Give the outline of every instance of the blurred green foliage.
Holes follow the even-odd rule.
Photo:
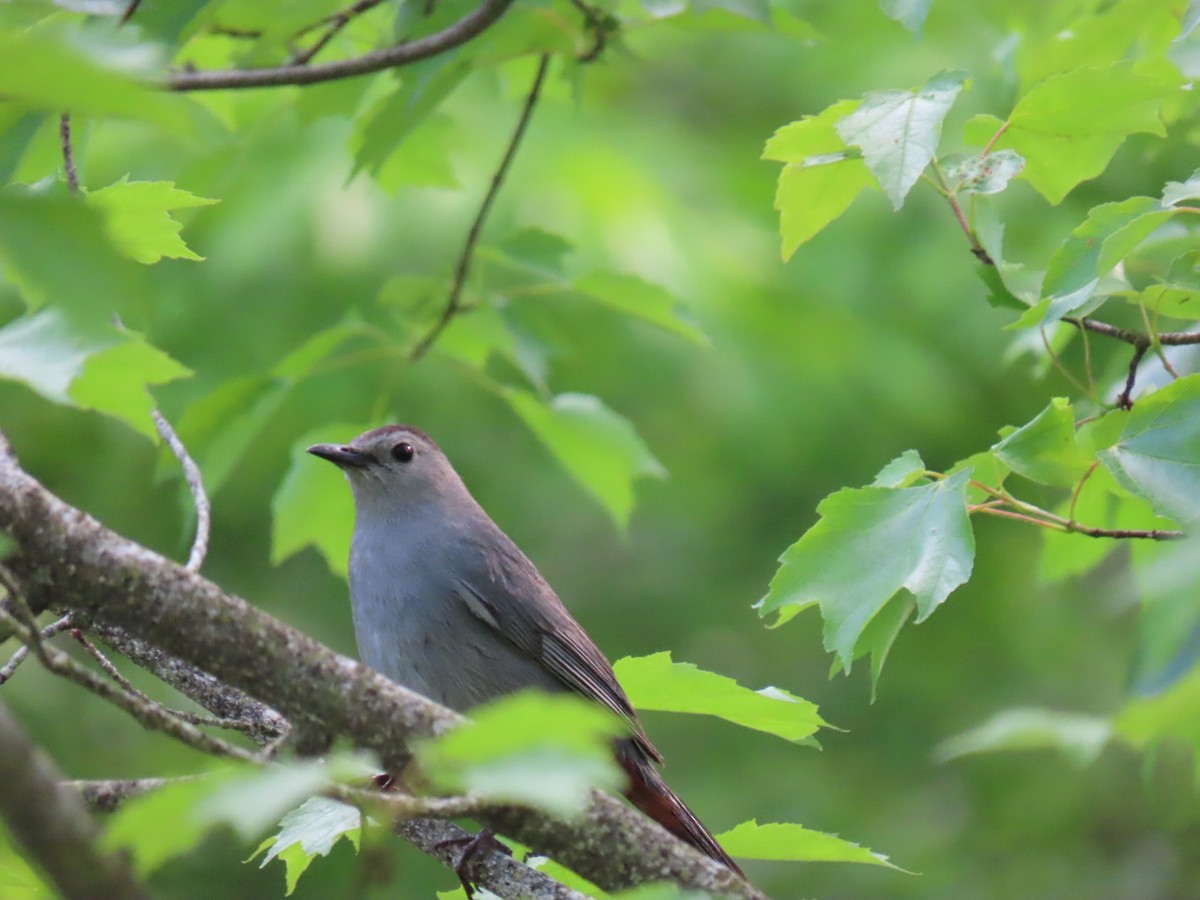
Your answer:
[[[1176,88],[1195,72],[1182,2],[774,3],[610,4],[622,27],[593,65],[573,61],[591,40],[570,3],[521,3],[455,67],[433,59],[407,70],[301,88],[166,95],[142,83],[158,42],[178,66],[266,65],[287,57],[289,34],[337,4],[146,4],[125,30],[32,0],[0,8],[0,172],[16,185],[0,196],[0,424],[28,469],[60,495],[147,546],[183,559],[191,542],[192,506],[173,457],[148,440],[151,394],[203,466],[215,506],[212,545],[203,573],[345,653],[353,650],[342,564],[349,502],[335,473],[297,453],[310,440],[346,441],[366,425],[410,421],[437,438],[482,503],[533,559],[610,658],[661,652],[750,686],[775,685],[820,705],[823,753],[700,717],[645,715],[673,786],[717,833],[749,820],[798,823],[869,846],[916,876],[883,867],[747,863],[749,877],[776,898],[1168,898],[1200,895],[1194,743],[1196,627],[1195,547],[1121,546],[977,515],[972,576],[926,621],[877,643],[889,659],[873,703],[869,665],[833,681],[815,611],[768,630],[751,607],[767,593],[781,554],[815,523],[821,497],[863,484],[910,447],[937,473],[1007,437],[995,457],[1024,476],[1022,497],[1068,516],[1061,484],[1077,477],[1079,447],[1063,443],[1080,372],[1120,389],[1131,350],[1120,342],[1003,330],[1032,299],[1040,323],[1073,311],[1022,288],[1017,260],[1050,270],[1071,290],[1109,275],[1078,230],[1098,204],[1154,196],[1196,169],[1195,102]],[[789,146],[803,156],[847,150],[833,123],[871,92],[909,90],[947,69],[970,75],[951,109],[938,108],[939,154],[973,153],[1012,115],[998,146],[1030,164],[988,203],[1004,242],[977,222],[979,239],[1002,265],[984,274],[948,204],[907,169],[896,173],[890,206],[855,157],[840,200],[806,211],[810,174],[785,194],[768,140],[779,128],[850,100]],[[193,772],[197,756],[27,663],[2,693],[65,771],[81,779]],[[301,878],[295,897],[353,897],[365,870],[383,878],[366,896],[429,896],[455,879],[412,849],[366,831],[361,857],[341,842]],[[483,234],[462,314],[417,364],[407,354],[440,315],[461,246],[534,75],[533,51],[556,52],[541,103]],[[282,868],[242,865],[252,843],[220,830],[152,878],[162,898],[282,896]],[[430,24],[385,4],[343,31],[330,49],[348,56]],[[1149,416],[1177,398],[1168,393],[1093,447],[1127,464],[1155,454]],[[1159,245],[1189,250],[1190,231],[1164,203],[1130,212]],[[58,112],[68,103],[84,204],[71,202],[62,179]],[[1095,495],[1080,495],[1080,521],[1099,522],[1123,486],[1098,468]],[[1070,711],[1075,718],[1033,715],[957,744],[946,743],[1011,708]],[[1111,718],[1129,742],[1079,748],[1079,724]],[[1196,505],[1171,472],[1156,501],[1187,519]],[[1149,291],[1151,247],[1111,290]],[[106,211],[124,192],[141,213],[131,237]],[[1085,158],[1065,158],[1046,123],[1085,143]],[[1178,273],[1168,315],[1184,311],[1194,267]],[[212,26],[264,30],[260,43],[212,32]],[[1131,498],[1122,513],[1147,529],[1157,520]],[[957,183],[986,194],[984,175],[958,168]],[[1113,321],[1141,328],[1140,308],[1126,302]],[[437,28],[471,7],[440,3]],[[129,676],[156,697],[170,693],[133,671]],[[1192,378],[1170,389],[1194,407]],[[1121,232],[1119,261],[1138,243]]]

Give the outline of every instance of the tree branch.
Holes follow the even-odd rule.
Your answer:
[[[186,566],[189,571],[199,571],[207,552],[210,529],[211,513],[211,504],[204,488],[200,469],[190,455],[170,423],[156,408],[151,412],[154,423],[159,434],[180,463],[193,500],[196,514],[196,533]]]
[[[73,900],[145,900],[150,896],[134,879],[124,859],[119,855],[101,853],[96,845],[99,832],[78,792],[63,784],[63,776],[51,759],[34,743],[4,705],[0,702],[0,814],[12,835],[42,867],[63,897]]]
[[[239,70],[181,71],[169,74],[163,86],[172,91],[187,91],[304,85],[359,76],[406,65],[446,52],[471,40],[492,25],[507,11],[513,0],[485,0],[480,6],[443,30],[407,43],[367,53],[354,58],[315,64],[292,64],[276,67]]]
[[[418,342],[410,355],[410,360],[417,361],[426,353],[452,320],[462,309],[461,298],[469,272],[475,248],[487,217],[514,159],[539,98],[548,68],[549,54],[543,54],[540,59],[533,82],[503,157],[492,177],[489,188],[482,201],[466,238],[456,266],[454,278],[446,304],[439,318],[426,336]]]
[[[135,637],[120,627],[88,620],[82,627],[99,637],[114,650],[148,671],[221,719],[242,723],[238,728],[259,744],[264,746],[285,737],[291,728],[289,722],[275,710],[237,689],[223,683],[215,677],[145,641]]]
[[[321,741],[311,740],[313,750],[339,736],[378,754],[387,768],[397,772],[407,757],[406,745],[416,737],[433,737],[462,722],[461,716],[397,685],[372,670],[335,653],[198,575],[119,535],[55,497],[22,469],[0,436],[0,526],[17,545],[7,564],[18,575],[30,601],[41,608],[58,603],[80,611],[96,621],[114,624],[267,703]],[[669,878],[688,888],[755,900],[764,896],[727,869],[670,835],[654,822],[610,796],[595,792],[587,813],[568,823],[534,810],[509,808],[478,814],[484,824],[558,860],[605,889],[616,889]]]

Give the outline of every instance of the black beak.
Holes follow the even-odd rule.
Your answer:
[[[351,447],[328,444],[316,444],[307,448],[307,452],[333,463],[341,468],[365,468],[372,459],[369,455]]]

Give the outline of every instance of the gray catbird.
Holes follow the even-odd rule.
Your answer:
[[[356,513],[349,568],[351,601],[357,643],[362,661],[394,681],[455,710],[464,711],[477,704],[520,689],[573,690],[611,709],[627,723],[632,736],[617,742],[617,757],[629,780],[626,797],[667,830],[740,874],[738,867],[686,805],[665,784],[654,765],[663,759],[645,734],[607,659],[573,618],[532,563],[479,506],[436,443],[418,428],[393,424],[366,432],[347,445],[317,444],[307,451],[340,466],[352,487]]]

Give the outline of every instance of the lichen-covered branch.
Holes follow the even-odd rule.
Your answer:
[[[0,529],[11,537],[16,548],[7,561],[33,607],[75,609],[96,623],[113,624],[262,701],[291,721],[306,737],[300,749],[317,752],[339,736],[376,753],[390,770],[400,770],[412,738],[437,736],[462,721],[461,716],[395,684],[370,669],[336,653],[193,572],[117,534],[54,496],[22,469],[0,435]],[[514,808],[479,814],[484,824],[560,861],[607,890],[651,881],[672,880],[685,887],[741,898],[763,898],[762,894],[715,861],[709,860],[615,798],[597,793],[585,815],[569,823],[537,811]]]

